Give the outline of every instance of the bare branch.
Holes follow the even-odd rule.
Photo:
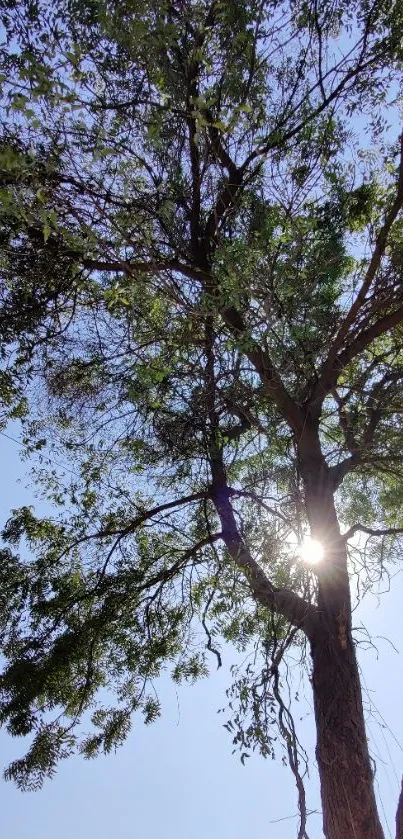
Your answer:
[[[201,620],[202,625],[205,633],[207,637],[207,644],[206,646],[207,650],[215,655],[217,660],[217,670],[222,666],[222,660],[221,655],[218,649],[213,646],[212,641],[212,636],[206,622],[207,613],[216,592],[216,588],[214,587],[211,592],[207,600],[203,613]]]
[[[348,531],[342,535],[342,539],[345,543],[354,536],[358,532],[362,532],[375,537],[380,536],[397,536],[403,534],[403,528],[380,528],[382,529],[371,528],[364,525],[358,523],[350,527]]]

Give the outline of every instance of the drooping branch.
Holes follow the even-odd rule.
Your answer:
[[[278,716],[279,726],[286,748],[288,758],[288,762],[295,779],[298,795],[298,806],[300,821],[297,839],[310,839],[306,830],[307,818],[306,795],[303,779],[299,767],[299,742],[296,734],[294,721],[290,710],[284,702],[280,689],[280,685],[279,670],[277,665],[273,663],[272,668],[273,682],[273,694],[276,700],[279,710]]]

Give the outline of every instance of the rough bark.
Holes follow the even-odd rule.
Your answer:
[[[317,734],[316,755],[320,778],[324,836],[328,839],[383,839],[384,835],[378,815],[373,786],[373,779],[366,736],[359,676],[355,653],[349,630],[340,631],[340,622],[334,617],[332,621],[328,615],[320,617],[311,645],[313,665],[312,683]]]
[[[324,836],[328,839],[383,839],[384,835],[380,822],[373,787],[373,775],[367,742],[359,674],[351,630],[351,604],[346,547],[341,535],[334,500],[334,478],[323,458],[316,429],[308,424],[300,445],[301,474],[304,482],[306,507],[312,535],[323,543],[325,551],[324,560],[318,568],[318,593],[316,618],[310,640],[313,666],[312,680],[317,738],[316,755],[320,779]]]
[[[401,789],[399,799],[396,816],[396,839],[403,839],[403,778],[402,780]]]

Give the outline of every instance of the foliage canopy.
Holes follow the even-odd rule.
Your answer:
[[[402,284],[403,226],[403,162],[396,121],[403,19],[400,4],[357,2],[156,2],[59,1],[1,3],[4,29],[2,88],[0,318],[3,366],[0,386],[6,413],[23,417],[26,444],[34,450],[49,445],[52,458],[68,458],[74,472],[67,485],[59,470],[39,466],[38,481],[58,510],[53,518],[38,519],[30,509],[16,510],[5,527],[1,566],[1,640],[6,663],[0,682],[0,719],[14,735],[34,734],[30,752],[7,770],[21,787],[37,786],[76,745],[89,757],[117,746],[128,733],[133,712],[141,708],[148,723],[160,712],[149,685],[167,665],[176,679],[194,679],[207,672],[206,647],[220,662],[220,638],[259,652],[255,665],[234,684],[233,739],[244,757],[255,746],[265,755],[273,750],[271,721],[278,713],[290,763],[298,776],[298,748],[292,721],[281,702],[279,668],[286,648],[313,640],[316,615],[326,613],[343,650],[351,628],[350,602],[343,577],[360,572],[359,584],[364,591],[384,573],[385,547],[392,561],[401,526],[403,327]],[[325,545],[324,565],[311,570],[298,561],[298,546],[309,531]],[[340,549],[360,529],[370,537],[366,550],[355,548],[342,566]],[[93,731],[80,743],[77,724],[91,708]],[[104,689],[117,700],[104,706]],[[336,528],[338,514],[345,536]]]

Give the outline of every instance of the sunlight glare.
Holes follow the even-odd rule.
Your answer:
[[[310,565],[316,565],[323,559],[324,553],[323,545],[318,541],[309,537],[305,537],[299,548],[299,553],[303,562]]]

